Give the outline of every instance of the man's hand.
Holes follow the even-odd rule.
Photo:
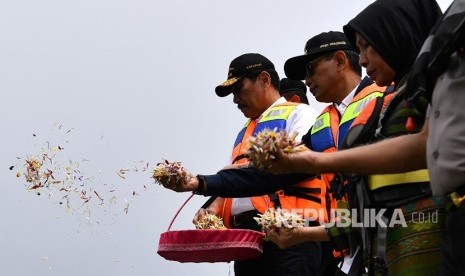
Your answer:
[[[264,154],[260,156],[260,161],[264,166],[264,170],[275,174],[292,173],[312,173],[317,172],[313,165],[319,153],[312,151],[307,148],[301,151],[290,153],[286,153],[279,147],[274,155],[274,159]]]
[[[194,216],[193,220],[193,224],[197,225],[199,222],[206,214],[210,214],[217,215],[215,211],[211,208],[203,209],[205,208],[200,208]]]
[[[290,247],[297,244],[305,242],[320,241],[329,241],[329,237],[326,232],[325,226],[321,225],[322,226],[304,227],[297,227],[289,229],[280,227],[281,228],[274,228],[267,233],[267,238],[276,244],[282,249]]]
[[[224,200],[226,199],[219,197],[217,197],[214,201],[210,203],[209,207],[205,208],[200,208],[194,216],[193,221],[193,222],[196,226],[197,224],[202,217],[204,217],[208,212],[208,214],[212,214],[217,216],[223,211],[221,211],[224,205]]]
[[[189,173],[189,176],[187,182],[182,180],[178,180],[177,182],[175,178],[170,178],[169,182],[163,182],[162,185],[166,188],[172,190],[176,192],[181,192],[196,191],[199,183],[197,177]]]
[[[199,220],[201,220],[201,218],[205,216],[207,213],[206,209],[202,208],[200,208],[194,216],[192,223],[195,225],[198,224]]]
[[[279,248],[284,249],[290,247],[299,243],[299,239],[298,241],[295,236],[295,232],[300,228],[292,228],[276,227],[271,229],[271,230],[267,232],[267,239],[275,243]]]

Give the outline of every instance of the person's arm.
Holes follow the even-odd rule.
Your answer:
[[[192,176],[187,182],[177,183],[174,180],[164,185],[164,187],[177,192],[187,192],[191,191],[206,196],[237,197],[243,197],[258,196],[270,193],[295,184],[306,179],[314,177],[314,174],[301,173],[276,175],[268,172],[261,171],[255,168],[246,168],[242,169],[232,169],[222,170],[215,174],[211,175],[197,175],[197,177]]]
[[[288,154],[278,151],[274,160],[261,160],[271,173],[294,173],[298,172],[313,173],[348,172],[352,173],[371,174],[381,173],[384,174],[404,172],[426,168],[426,143],[428,134],[427,119],[421,132],[416,134],[410,134],[388,139],[372,144],[330,153],[321,153],[308,150],[296,153]]]
[[[204,191],[199,193],[207,196],[211,196],[215,195],[223,197],[243,197],[258,196],[270,193],[295,184],[309,178],[314,177],[314,174],[301,173],[276,175],[268,172],[261,171],[255,168],[246,168],[244,169],[231,169],[219,171],[217,174],[211,175],[205,175],[206,181]]]

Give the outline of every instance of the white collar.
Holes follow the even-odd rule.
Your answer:
[[[334,107],[338,110],[341,115],[343,115],[346,109],[349,105],[353,99],[355,95],[355,92],[358,87],[357,85],[343,100],[340,104],[334,103],[333,102]]]

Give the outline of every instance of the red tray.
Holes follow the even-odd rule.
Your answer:
[[[205,262],[226,262],[249,259],[260,256],[263,251],[263,242],[264,234],[257,231],[242,229],[230,229],[220,230],[206,229],[190,230],[170,231],[172,224],[179,213],[192,196],[190,196],[175,215],[169,226],[168,231],[161,234],[158,247],[157,253],[165,259],[180,262],[192,262],[196,263]]]

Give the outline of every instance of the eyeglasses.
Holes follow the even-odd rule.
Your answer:
[[[315,74],[315,70],[318,64],[321,59],[329,57],[331,55],[333,55],[333,53],[329,53],[321,56],[307,63],[305,67],[306,71],[306,73],[305,77],[313,76]]]

